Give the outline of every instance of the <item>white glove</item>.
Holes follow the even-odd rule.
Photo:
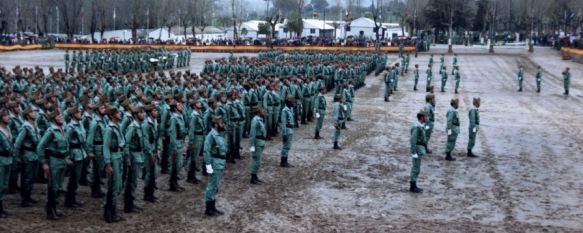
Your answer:
[[[427,124],[425,127],[425,130],[429,130],[430,128]]]
[[[252,153],[255,152],[255,148],[253,145],[250,149],[251,154]]]
[[[477,131],[477,127],[474,127],[473,129],[473,133],[476,133]]]
[[[320,118],[320,114],[316,112],[315,114],[315,118],[318,119]]]
[[[419,158],[418,157],[418,154],[413,154],[411,157],[415,159]]]
[[[208,174],[213,174],[214,171],[213,170],[211,165],[209,164],[210,165],[205,165],[207,173]]]
[[[447,131],[447,135],[450,136],[452,135],[452,130],[450,129],[448,130]]]
[[[347,105],[343,105],[344,111],[347,111]]]
[[[431,78],[428,78],[428,81],[431,81]]]

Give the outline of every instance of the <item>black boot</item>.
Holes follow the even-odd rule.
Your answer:
[[[212,204],[214,202],[210,201],[206,201],[205,204],[205,215],[210,216],[216,216],[216,215],[213,209]]]
[[[338,142],[334,142],[334,146],[333,149],[339,150],[343,150],[341,149],[343,148],[339,147]]]
[[[196,170],[195,171],[195,166],[191,166],[190,170],[188,172],[187,176],[187,180],[186,182],[194,184],[198,184],[199,183],[197,179],[196,178],[195,174]]]
[[[416,186],[416,182],[412,181],[410,183],[410,192],[417,193],[422,193],[423,191],[423,189],[419,188]]]
[[[280,166],[285,168],[289,168],[294,167],[287,162],[287,157],[281,157],[281,159]]]
[[[0,218],[7,218],[8,216],[8,215],[5,210],[3,205],[3,201],[0,201]]]
[[[472,150],[470,149],[468,149],[468,151],[467,156],[472,158],[479,157],[477,155],[473,154]]]
[[[75,208],[76,206],[74,205],[75,201],[74,198],[75,200],[74,194],[73,194],[70,192],[68,192],[65,196],[65,207],[70,208]]]
[[[251,174],[251,180],[250,182],[251,184],[260,185],[264,182],[260,180],[259,179],[256,174]]]
[[[122,216],[118,213],[116,206],[111,206],[111,210],[112,222],[118,222],[123,220]]]
[[[22,199],[21,203],[21,207],[26,208],[31,206],[31,202],[29,200],[29,195],[27,191],[23,188],[22,190],[21,188],[21,199]]]
[[[314,139],[322,139],[322,136],[321,138],[318,130],[317,132],[316,130]]]
[[[92,198],[103,198],[105,195],[101,190],[99,186],[100,185],[92,185],[91,188],[91,194]]]
[[[451,152],[446,152],[446,158],[444,158],[448,161],[455,161],[456,159],[451,156]]]
[[[216,208],[216,200],[214,201],[212,201],[212,205],[213,211],[216,215],[223,215],[224,213]]]
[[[427,155],[428,154],[432,154],[432,152],[426,145],[425,147]]]

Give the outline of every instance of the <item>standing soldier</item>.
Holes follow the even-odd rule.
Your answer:
[[[103,155],[104,157],[103,151],[104,135],[107,127],[106,116],[105,116],[107,108],[105,103],[101,103],[96,106],[97,110],[92,121],[91,122],[88,135],[87,136],[87,150],[92,162],[90,172],[91,194],[92,198],[100,198],[105,195],[101,189],[101,177],[105,165]]]
[[[537,70],[536,77],[535,77],[537,89],[537,93],[540,93],[541,89],[542,76],[542,72],[540,64],[537,68]]]
[[[142,107],[138,107],[128,110],[132,112],[133,120],[127,128],[124,136],[127,143],[129,152],[126,159],[127,169],[127,176],[125,184],[124,201],[124,212],[131,213],[141,210],[134,203],[135,198],[134,194],[137,188],[138,178],[139,173],[144,163],[144,158],[145,140],[143,128],[142,128],[145,115]]]
[[[445,90],[444,90],[448,77],[447,69],[445,65],[442,66],[443,71],[441,73],[441,92],[445,92]]]
[[[167,131],[167,135],[169,138],[169,148],[171,149],[170,172],[169,186],[169,190],[174,192],[183,191],[184,189],[178,184],[178,180],[180,175],[180,171],[182,167],[183,145],[185,137],[188,133],[185,127],[185,122],[182,114],[183,108],[182,103],[177,100],[170,105],[170,109],[171,113],[169,129]]]
[[[426,136],[426,153],[431,154],[432,152],[428,147],[428,143],[431,137],[434,128],[434,124],[435,118],[434,119],[435,101],[435,96],[432,94],[427,94],[425,100],[426,98],[426,103],[424,107],[424,111],[427,116],[425,128],[426,130],[425,138]]]
[[[414,91],[417,91],[417,87],[419,79],[419,65],[417,64],[415,64],[415,68],[413,72],[414,76]]]
[[[392,74],[391,67],[387,67],[386,69],[386,73],[384,75],[385,90],[384,95],[384,100],[385,102],[389,102],[389,98],[391,94],[392,90],[391,82],[392,80]]]
[[[346,119],[344,120],[349,121],[351,120],[351,116],[353,99],[351,92],[349,88],[348,84],[345,84],[345,87],[342,93],[343,101],[344,105],[346,108],[344,114],[343,114]],[[343,124],[343,128],[345,128],[345,124]]]
[[[49,120],[51,121],[51,125],[45,133],[37,146],[37,153],[41,161],[43,169],[48,180],[47,187],[47,198],[46,209],[47,219],[52,220],[58,220],[62,215],[56,208],[57,204],[57,197],[59,188],[62,187],[62,183],[64,179],[66,167],[73,164],[69,156],[69,146],[63,126],[63,118],[60,112],[57,110],[49,113]]]
[[[338,144],[341,132],[341,128],[344,123],[345,119],[344,114],[345,116],[346,107],[343,103],[343,99],[341,95],[335,95],[334,97],[334,101],[333,114],[335,123],[334,124],[335,130],[333,139],[334,143],[334,145],[333,149],[341,150],[342,149]]]
[[[410,192],[417,193],[422,193],[423,189],[417,187],[417,179],[420,172],[422,157],[426,154],[427,141],[425,135],[425,128],[424,124],[426,123],[427,117],[426,113],[422,109],[417,115],[417,121],[412,125],[411,129],[411,133],[410,144],[411,150],[412,164],[410,178]]]
[[[38,169],[38,156],[36,152],[36,148],[40,139],[40,136],[36,127],[34,124],[36,117],[36,112],[30,108],[26,108],[23,113],[25,120],[19,132],[14,145],[15,150],[14,151],[18,159],[22,162],[21,181],[21,196],[22,198],[21,207],[27,207],[31,204],[39,203],[37,201],[32,199],[31,195]]]
[[[282,136],[283,144],[281,152],[281,159],[280,166],[285,168],[294,167],[288,163],[288,154],[291,147],[293,138],[294,120],[294,114],[293,109],[295,101],[293,96],[287,96],[285,102],[285,106],[282,111],[281,116],[281,122]]]
[[[570,69],[568,66],[562,73],[564,81],[564,91],[565,89],[564,95],[569,95],[570,80],[571,78]]]
[[[473,106],[470,108],[469,113],[469,137],[468,148],[468,152],[467,156],[470,157],[477,157],[476,155],[472,153],[472,150],[475,144],[476,137],[477,133],[479,130],[479,116],[480,98],[474,98],[473,101]]]
[[[320,137],[320,131],[322,127],[325,115],[326,115],[327,102],[325,96],[326,90],[326,86],[321,86],[323,87],[320,87],[318,95],[316,96],[314,108],[315,118],[317,119],[316,123],[315,132],[315,139],[322,139],[322,137]]]
[[[452,67],[457,67],[458,58],[457,55],[458,54],[454,54],[453,62]],[[454,75],[454,70],[452,70],[452,75]]]
[[[212,121],[212,129],[206,137],[204,144],[204,155],[205,169],[210,176],[208,180],[208,183],[205,194],[205,201],[206,207],[205,214],[208,216],[214,216],[221,215],[224,213],[216,208],[216,196],[219,190],[223,173],[225,168],[225,160],[228,149],[224,138],[218,133],[226,129],[221,117],[214,117]]]
[[[125,138],[121,132],[120,125],[122,118],[121,112],[116,107],[112,107],[107,110],[107,114],[111,120],[104,132],[103,151],[103,158],[105,166],[105,171],[107,175],[107,193],[105,198],[104,211],[104,220],[108,223],[117,222],[122,220],[121,216],[118,212],[116,207],[119,194],[121,193],[122,183],[122,170],[123,156],[124,152],[127,152],[127,148]]]
[[[158,150],[160,147],[160,142],[157,119],[159,114],[158,110],[154,104],[150,104],[144,108],[147,113],[147,118],[142,124],[143,133],[145,138],[144,141],[144,152],[146,156],[144,160],[146,169],[146,174],[144,182],[144,200],[150,202],[155,202],[155,198],[154,194],[156,183],[155,185],[156,175],[156,163],[158,159]]]
[[[268,113],[267,122],[268,135],[268,139],[276,136],[277,121],[278,121],[277,117],[279,109],[279,101],[280,103],[279,97],[275,91],[277,84],[271,83],[268,87],[268,91],[264,94],[263,101],[263,105],[264,109],[266,109]]]
[[[76,200],[76,193],[78,188],[84,161],[87,156],[85,149],[85,138],[86,132],[83,126],[80,122],[82,118],[82,112],[76,107],[68,109],[68,113],[71,118],[71,122],[67,125],[66,134],[66,138],[69,144],[70,153],[69,158],[73,161],[72,168],[69,173],[69,181],[67,187],[67,191],[65,199],[65,206],[70,208],[79,207],[83,205]]]
[[[451,154],[454,149],[456,143],[457,137],[460,131],[459,127],[460,125],[459,118],[457,110],[459,105],[459,101],[457,98],[453,98],[450,103],[450,106],[446,115],[447,120],[447,124],[446,129],[448,137],[447,136],[446,153],[446,160],[451,161],[455,161],[455,158],[452,157]]]
[[[8,215],[3,204],[4,198],[8,188],[10,176],[11,167],[13,162],[13,137],[8,125],[10,122],[10,117],[7,111],[1,109],[0,114],[0,218],[6,218]]]
[[[190,153],[187,163],[187,182],[197,184],[198,182],[195,175],[196,171],[196,165],[199,164],[199,158],[201,154],[204,141],[204,134],[206,131],[205,126],[205,122],[201,111],[202,109],[202,103],[199,101],[195,101],[193,105],[193,110],[191,114],[188,130],[189,143],[191,155]]]
[[[523,78],[524,72],[522,64],[521,66],[520,64],[519,69],[517,73],[517,78],[519,87],[518,92],[522,92],[523,82]]]
[[[251,174],[251,184],[262,184],[263,182],[258,178],[257,174],[260,168],[265,142],[267,135],[266,127],[263,121],[263,118],[266,114],[265,110],[258,106],[255,106],[253,109],[254,116],[252,120],[250,131],[249,143],[250,147],[250,152],[252,153]]]
[[[69,63],[70,58],[69,54],[69,50],[66,50],[66,52],[64,56],[65,64],[65,71],[66,73],[69,72],[69,68],[70,62]]]
[[[454,76],[455,78],[455,94],[459,93],[458,92],[459,86],[461,80],[461,76],[459,72],[459,66],[455,66]]]
[[[430,64],[429,63],[428,68],[426,72],[427,76],[426,88],[426,92],[429,92],[430,90],[431,83],[432,79],[432,65]]]

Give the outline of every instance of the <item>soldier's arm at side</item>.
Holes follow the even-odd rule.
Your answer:
[[[36,150],[40,160],[41,164],[48,164],[48,158],[45,157],[45,149],[47,145],[53,138],[53,133],[48,131],[43,135],[43,136],[41,140],[37,146]]]
[[[105,131],[105,133],[103,141],[103,156],[104,162],[106,165],[111,164],[111,154],[110,147],[111,139],[113,132],[111,128],[107,128]]]
[[[249,139],[249,146],[254,148],[256,139],[256,134],[257,122],[254,120],[252,120],[250,128]]]

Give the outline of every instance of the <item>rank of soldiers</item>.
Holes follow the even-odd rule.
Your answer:
[[[78,186],[89,186],[92,198],[103,198],[103,217],[108,224],[122,219],[117,203],[123,201],[123,212],[132,213],[140,210],[135,201],[139,179],[144,179],[143,201],[156,202],[155,190],[160,186],[155,182],[160,173],[169,175],[167,190],[177,192],[184,190],[180,183],[185,172],[186,182],[198,185],[197,170],[201,170],[208,179],[205,195],[205,215],[214,216],[223,214],[216,206],[217,195],[227,164],[242,159],[242,138],[248,138],[251,161],[251,184],[263,184],[258,175],[266,142],[280,135],[283,142],[279,165],[284,168],[292,167],[289,158],[295,129],[315,120],[314,139],[321,139],[320,133],[328,106],[325,94],[334,89],[332,121],[334,125],[333,148],[339,150],[341,129],[346,129],[346,121],[350,121],[356,90],[363,86],[367,74],[383,69],[386,56],[372,53],[285,53],[277,51],[262,53],[257,57],[230,57],[206,62],[203,72],[197,74],[189,72],[154,72],[140,66],[142,60],[163,55],[166,51],[140,50],[118,51],[96,51],[75,53],[68,73],[50,68],[48,74],[38,67],[28,68],[16,67],[10,72],[0,67],[0,87],[2,91],[0,113],[0,218],[9,216],[4,203],[4,194],[20,191],[22,208],[39,203],[33,198],[34,184],[41,181],[47,184],[46,215],[48,219],[59,219],[63,214],[56,208],[60,194],[64,194],[64,207],[82,208],[83,203],[77,196]],[[115,64],[121,61],[130,61],[130,66]],[[180,66],[187,66],[189,61],[177,61]],[[65,173],[70,176],[65,185]]]

